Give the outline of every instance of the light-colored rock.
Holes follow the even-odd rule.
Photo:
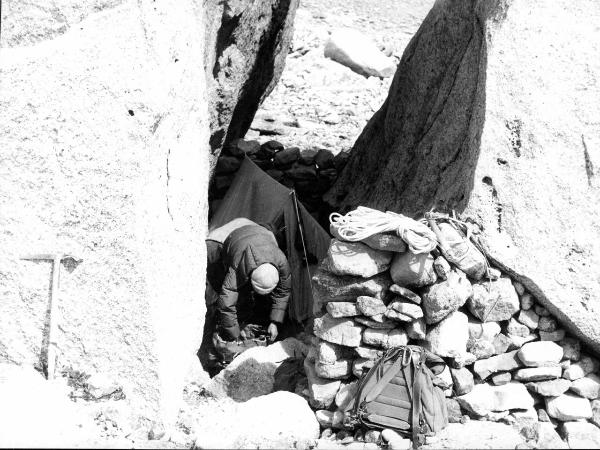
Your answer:
[[[530,391],[536,393],[545,397],[554,397],[559,396],[566,392],[571,385],[571,381],[560,378],[561,379],[556,379],[547,381],[533,382],[527,383],[526,386]]]
[[[359,316],[354,318],[356,322],[369,328],[388,330],[396,328],[398,326],[398,322],[390,320],[386,317],[382,318],[385,320],[376,321],[373,317],[371,318]]]
[[[600,448],[600,428],[586,422],[566,422],[561,425],[561,430],[568,444],[570,449],[587,449]]]
[[[303,398],[295,394],[285,391],[280,391],[258,397],[242,403],[223,401],[210,414],[205,416],[195,424],[193,432],[196,437],[195,447],[200,448],[225,448],[234,449],[257,448],[294,448],[296,442],[317,439],[319,435],[319,423],[314,413]]]
[[[409,317],[413,320],[417,320],[423,318],[423,311],[420,306],[414,303],[402,301],[393,301],[388,305],[388,309],[394,310],[404,315]]]
[[[564,339],[566,334],[565,330],[561,329],[557,329],[557,330],[551,332],[539,331],[539,335],[541,340],[544,341],[549,341],[556,342],[560,341]]]
[[[475,385],[473,389],[467,394],[457,397],[456,398],[462,408],[479,416],[484,416],[494,408],[495,398],[494,388],[488,384],[484,383]]]
[[[568,449],[569,447],[560,437],[551,423],[545,422],[547,423],[540,423],[538,426],[538,437],[535,444],[535,449]]]
[[[476,341],[467,346],[468,351],[474,355],[478,359],[483,359],[488,358],[496,354],[495,347],[491,342],[484,340],[476,340]]]
[[[307,377],[309,393],[309,402],[312,407],[317,408],[328,408],[334,401],[337,393],[342,383],[338,380],[331,380],[322,378],[317,375],[314,363],[305,360],[304,367]]]
[[[506,330],[509,335],[514,336],[522,337],[524,338],[530,336],[530,329],[513,318],[511,318],[507,326]]]
[[[440,255],[435,259],[433,264],[435,272],[440,280],[447,280],[450,273],[452,269],[450,265],[444,256]]]
[[[365,278],[369,278],[387,270],[392,259],[392,252],[375,250],[368,246],[359,242],[346,242],[333,239],[328,250],[328,267],[329,271],[337,275],[344,276],[359,276]]]
[[[411,440],[403,437],[396,432],[390,429],[385,429],[381,432],[381,436],[391,450],[409,450],[412,446]]]
[[[344,416],[343,412],[337,411],[317,410],[314,415],[322,428],[341,428]]]
[[[578,362],[571,364],[568,368],[564,370],[563,374],[563,378],[573,381],[583,377],[597,370],[598,368],[598,361],[588,356],[582,356]]]
[[[415,319],[412,318],[412,317],[397,311],[393,309],[387,309],[385,313],[384,314],[385,317],[392,320],[402,322],[410,322]]]
[[[426,288],[423,293],[422,298],[422,304],[425,315],[426,323],[431,324],[438,322],[460,307],[464,305],[468,298],[472,296],[473,292],[471,284],[463,272],[458,270],[454,270],[447,274],[447,279],[436,283]]]
[[[356,301],[356,305],[359,312],[364,315],[369,317],[385,313],[387,307],[383,300],[377,298],[366,296],[359,296]]]
[[[578,361],[581,356],[581,347],[580,342],[577,338],[567,337],[557,343],[563,348],[563,356],[568,359],[572,361]]]
[[[365,295],[378,298],[382,298],[389,287],[392,283],[388,273],[383,273],[367,279],[361,277],[343,276],[337,276],[325,270],[325,267],[320,266],[312,277],[315,301],[319,304],[324,304],[333,301],[350,301],[355,302],[357,297],[361,295]]]
[[[554,318],[549,316],[544,316],[546,317],[540,317],[538,325],[538,327],[540,331],[551,332],[555,331],[558,327],[558,323],[557,322]]]
[[[415,293],[407,288],[400,286],[396,284],[392,284],[389,289],[392,293],[396,294],[402,298],[406,300],[410,301],[416,304],[421,304],[422,300],[420,296]]]
[[[545,399],[546,403],[546,409],[550,417],[552,417],[561,421],[569,421],[583,419],[588,419],[592,417],[592,410],[589,400],[569,392],[567,392],[557,397],[549,397]]]
[[[346,411],[352,407],[354,403],[354,399],[356,394],[358,390],[358,379],[349,383],[342,385],[335,398],[335,402],[339,410]]]
[[[368,328],[363,331],[362,340],[365,344],[383,348],[386,349],[402,346],[407,344],[408,338],[406,332],[400,329],[386,330],[381,330]]]
[[[506,352],[511,344],[511,340],[505,335],[501,333],[494,338],[494,339],[492,343],[494,347],[495,350],[495,354],[501,354]]]
[[[526,343],[534,341],[538,339],[538,334],[532,333],[525,337],[516,335],[509,334],[506,336],[510,339],[509,350],[520,349]]]
[[[422,298],[422,303],[425,314],[425,320],[429,325],[438,322],[462,306],[473,293],[471,284],[463,272],[455,270],[449,273],[446,280],[440,281],[426,288],[423,293]]]
[[[536,367],[547,365],[556,364],[560,362],[563,356],[563,348],[553,342],[543,341],[538,342],[532,342],[524,344],[517,354],[525,366]]]
[[[348,378],[351,373],[352,366],[353,360],[346,359],[344,360],[339,360],[331,364],[323,364],[318,361],[315,362],[315,369],[317,376],[327,379],[343,379]]]
[[[474,385],[474,381],[472,373],[468,369],[464,368],[458,369],[451,369],[452,379],[456,395],[463,395],[469,393],[473,389]]]
[[[404,253],[397,253],[393,258],[390,270],[391,277],[394,283],[400,286],[413,287],[423,287],[435,283],[437,276],[433,268],[433,263],[434,259],[429,253],[425,254],[414,254],[409,251]]]
[[[315,319],[313,328],[315,335],[322,339],[332,343],[352,347],[356,347],[360,344],[363,327],[360,326],[350,319],[334,319],[328,313],[323,316]]]
[[[121,388],[117,382],[104,374],[100,373],[93,373],[86,381],[86,391],[95,399],[100,399],[114,393]]]
[[[407,334],[410,339],[416,339],[421,340],[426,338],[427,327],[423,318],[411,322],[406,325],[406,330]]]
[[[531,330],[537,329],[540,317],[533,310],[529,309],[522,309],[519,314],[517,320],[521,323],[526,326]]]
[[[331,343],[327,341],[320,340],[316,347],[316,356],[315,360],[324,365],[329,364],[334,364],[337,360],[347,359],[351,358],[354,352],[351,348]]]
[[[513,314],[519,310],[519,299],[509,278],[501,278],[495,281],[480,281],[473,284],[473,296],[466,302],[470,312],[484,322],[491,321],[500,321],[510,319]]]
[[[476,361],[473,367],[474,372],[483,380],[484,380],[492,374],[498,372],[509,371],[523,366],[517,355],[517,351],[511,351],[513,352],[506,353],[486,359]]]
[[[49,7],[45,1],[2,3],[1,118],[2,173],[0,179],[2,301],[0,307],[3,323],[0,329],[0,360],[29,365],[39,362],[44,342],[52,263],[21,260],[25,255],[67,253],[83,260],[80,264],[61,263],[57,375],[69,366],[86,373],[101,371],[121,384],[131,384],[130,395],[142,403],[147,416],[175,417],[186,374],[194,362],[203,327],[209,168],[209,94],[203,60],[211,50],[204,28],[205,6],[192,1],[167,1],[157,6],[132,2],[63,2]],[[238,84],[248,82],[247,73],[240,73]],[[174,65],[174,54],[181,61]]]
[[[589,420],[597,426],[600,427],[600,400],[596,399],[591,401],[592,412],[593,414],[591,419]]]
[[[491,411],[501,411],[515,409],[528,409],[533,408],[534,401],[524,385],[520,383],[512,381],[512,382],[499,386],[493,387],[494,399],[494,404]]]
[[[230,398],[236,401],[246,401],[252,398],[273,392],[274,376],[276,370],[284,360],[290,357],[307,355],[308,351],[307,345],[295,338],[288,338],[265,347],[254,347],[245,351],[234,359],[226,368],[213,378],[204,388],[213,398]]]
[[[381,78],[390,77],[394,74],[396,67],[394,60],[385,56],[377,47],[374,41],[360,31],[348,28],[341,28],[333,31],[326,43],[324,49],[324,56],[333,60],[349,68],[355,72],[366,77],[372,76]]]
[[[381,432],[378,430],[368,430],[365,434],[364,436],[365,442],[370,443],[377,443],[379,440],[381,436]]]
[[[570,387],[570,390],[579,395],[583,397],[587,398],[591,400],[597,399],[600,395],[600,377],[593,373],[591,373],[586,376],[578,379],[573,382]]]
[[[352,367],[352,372],[356,377],[360,378],[364,374],[368,372],[368,370],[372,368],[375,362],[374,360],[365,358],[359,358],[354,361]]]
[[[523,368],[516,371],[513,376],[515,380],[522,381],[522,382],[550,380],[555,379],[560,377],[562,373],[562,369],[560,365],[556,364],[551,366],[533,367]]]
[[[471,353],[467,352],[466,353],[456,356],[452,358],[452,366],[455,368],[459,369],[465,366],[472,364],[477,360],[476,356]]]
[[[490,380],[492,384],[496,386],[500,386],[509,383],[512,379],[511,373],[509,372],[501,372],[503,373],[498,373],[492,376]]]
[[[468,320],[466,315],[458,311],[455,311],[434,326],[429,328],[426,338],[428,349],[439,356],[455,357],[466,353],[466,346],[469,334],[468,329]]]
[[[358,311],[357,304],[353,302],[330,302],[326,304],[326,309],[330,316],[334,318],[352,317],[360,315],[360,312]]]
[[[496,322],[482,322],[476,319],[470,317],[468,325],[469,327],[469,340],[485,340],[491,342],[493,342],[495,338],[500,332],[501,329],[499,324]]]
[[[378,348],[368,347],[364,346],[360,346],[353,349],[359,357],[363,358],[375,360],[383,355],[384,351]]]

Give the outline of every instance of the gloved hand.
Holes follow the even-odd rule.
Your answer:
[[[268,325],[267,331],[269,335],[269,339],[271,342],[275,341],[278,335],[278,328],[276,323],[272,322]]]
[[[257,338],[265,333],[264,327],[254,324],[248,324],[244,326],[240,333],[240,336],[242,340]]]

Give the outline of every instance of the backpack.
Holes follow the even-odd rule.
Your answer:
[[[360,424],[369,428],[382,429],[389,428],[404,436],[412,438],[414,449],[424,443],[425,436],[432,435],[446,427],[448,423],[448,416],[445,396],[442,390],[433,384],[433,380],[444,368],[445,364],[442,359],[421,347],[412,345],[389,349],[360,380],[352,411],[346,420],[345,425],[350,427]]]

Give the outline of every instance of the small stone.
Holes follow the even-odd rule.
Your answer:
[[[440,255],[434,261],[433,265],[436,272],[438,276],[441,280],[447,280],[448,276],[452,269],[449,263],[444,257]]]
[[[496,281],[479,281],[473,284],[473,296],[468,300],[467,305],[472,314],[484,322],[508,320],[519,310],[519,298],[509,278],[502,277]]]
[[[567,337],[557,343],[563,348],[563,357],[568,359],[572,361],[579,361],[581,354],[581,346],[579,340],[571,337]]]
[[[473,364],[477,359],[476,356],[471,353],[467,352],[466,353],[456,356],[452,359],[452,367],[458,369],[459,369],[465,366]]]
[[[358,311],[362,314],[369,317],[385,313],[387,307],[383,300],[376,298],[368,296],[359,296],[356,303]]]
[[[600,428],[586,422],[566,422],[561,425],[561,430],[568,444],[571,449],[586,449],[600,448]]]
[[[515,280],[513,280],[512,283],[518,295],[520,296],[524,295],[525,291],[523,284]]]
[[[523,363],[525,365],[531,367],[538,367],[546,365],[556,364],[560,362],[563,356],[563,348],[553,342],[545,341],[541,341],[539,342],[532,342],[524,344],[517,354]]]
[[[483,380],[485,379],[494,373],[508,371],[521,367],[522,364],[517,355],[517,351],[511,351],[513,352],[506,353],[486,359],[476,361],[473,368],[474,372]]]
[[[412,318],[412,317],[405,314],[399,312],[393,309],[388,309],[384,314],[386,318],[402,322],[410,322],[415,319]]]
[[[333,301],[348,301],[355,302],[357,297],[361,295],[366,295],[378,298],[383,298],[392,282],[388,274],[384,273],[368,279],[360,277],[345,276],[343,277],[335,275],[326,270],[328,262],[324,261],[316,271],[312,278],[313,284],[313,294],[316,302],[321,305]]]
[[[459,403],[456,399],[452,398],[446,398],[446,403],[448,418],[449,423],[460,423],[462,418],[462,411]]]
[[[526,310],[521,310],[517,320],[522,324],[526,326],[531,330],[537,329],[539,320],[539,317],[533,310],[530,309]]]
[[[390,269],[390,276],[396,285],[410,287],[421,287],[430,285],[436,282],[437,276],[433,268],[433,263],[434,259],[429,253],[425,254],[413,254],[411,251],[403,253],[397,253],[394,255]]]
[[[295,162],[299,159],[300,153],[300,149],[297,147],[291,147],[277,153],[274,157],[274,166],[277,168],[287,168],[291,166]]]
[[[393,301],[388,305],[387,310],[391,309],[409,317],[413,320],[419,319],[423,317],[423,311],[420,306],[414,303],[401,301]]]
[[[284,148],[283,144],[279,142],[274,140],[270,140],[262,144],[259,151],[257,153],[257,157],[264,159],[270,159],[274,157],[276,153],[283,150]]]
[[[509,383],[512,379],[511,373],[509,372],[504,372],[493,375],[490,380],[494,385],[499,386]]]
[[[348,377],[351,373],[352,366],[353,360],[339,360],[332,364],[323,364],[318,361],[315,362],[315,369],[318,376],[322,378],[329,379],[344,379]]]
[[[315,360],[322,364],[334,364],[339,360],[351,358],[354,352],[351,348],[331,343],[320,339],[316,346],[316,351]]]
[[[362,358],[370,359],[374,360],[379,358],[384,354],[383,350],[377,348],[362,346],[357,347],[353,349],[359,357]]]
[[[586,398],[591,399],[597,399],[600,395],[600,377],[593,373],[591,373],[586,376],[578,379],[574,381],[570,387],[570,390],[579,395]]]
[[[573,381],[582,378],[590,373],[595,372],[598,368],[598,362],[590,357],[588,356],[582,356],[578,362],[571,364],[569,368],[565,369],[563,373],[563,378]]]
[[[332,343],[352,347],[356,347],[360,345],[363,327],[359,326],[352,320],[342,318],[338,319],[333,318],[328,313],[323,316],[315,319],[313,328],[314,334],[322,339]]]
[[[554,318],[547,316],[543,317],[542,316],[539,320],[538,327],[540,331],[551,332],[555,331],[558,327],[557,321]]]
[[[326,309],[330,316],[334,318],[352,317],[360,315],[356,303],[350,302],[330,302],[326,304]]]
[[[593,414],[591,419],[589,420],[597,426],[600,427],[600,400],[596,399],[591,402],[592,412]]]
[[[495,351],[495,354],[498,355],[506,352],[511,344],[511,340],[505,335],[501,333],[495,337],[493,342],[492,343],[494,347]]]
[[[499,386],[493,388],[494,398],[494,404],[491,411],[502,411],[514,409],[529,409],[533,408],[534,400],[523,384],[514,381],[507,384]]]
[[[549,341],[556,342],[560,341],[564,339],[566,334],[565,330],[561,329],[557,329],[557,330],[551,332],[539,331],[540,339],[543,341]]]
[[[364,437],[364,441],[367,443],[378,443],[381,436],[381,432],[377,430],[369,430],[365,433]]]
[[[380,320],[379,321],[380,317],[374,316],[370,318],[361,316],[353,318],[358,323],[364,325],[369,328],[388,330],[396,328],[399,324],[397,322],[390,320],[382,316],[384,320]]]
[[[386,441],[390,450],[409,450],[412,445],[411,440],[404,438],[394,431],[390,429],[384,429],[381,434],[384,441]]]
[[[383,348],[385,349],[403,346],[407,344],[408,338],[405,331],[400,329],[388,330],[380,330],[368,328],[363,332],[362,340],[365,344]]]
[[[542,317],[545,317],[550,316],[550,312],[544,307],[540,305],[535,305],[534,309],[536,313],[537,314]]]
[[[357,358],[359,359],[354,360],[352,367],[352,372],[356,377],[360,378],[364,374],[368,372],[374,365],[375,361],[371,359],[361,358]]]
[[[349,383],[342,385],[335,398],[335,402],[338,407],[338,410],[343,411],[347,411],[352,407],[354,403],[354,399],[358,390],[358,379]]]
[[[507,336],[510,340],[509,350],[513,350],[521,348],[523,345],[527,343],[535,340],[539,338],[538,337],[537,334],[533,333],[526,337],[525,337],[508,334]]]
[[[550,417],[552,417],[561,421],[573,421],[581,419],[588,419],[592,417],[592,410],[589,400],[568,392],[557,397],[546,397],[546,409]]]
[[[467,300],[473,295],[473,290],[471,285],[464,272],[457,270],[453,270],[448,275],[446,280],[439,281],[432,285],[425,288],[422,297],[422,303],[425,314],[425,319],[427,324],[437,323],[465,304]]]
[[[484,383],[473,386],[475,387],[467,394],[455,398],[462,408],[478,416],[484,416],[492,411],[495,402],[494,395],[494,389],[489,384]]]
[[[466,345],[469,337],[467,316],[459,311],[455,311],[438,323],[429,329],[427,333],[426,340],[428,349],[439,356],[455,357],[466,353]]]
[[[320,438],[321,439],[330,439],[332,438],[334,433],[332,429],[330,428],[325,428],[322,432]]]
[[[359,276],[365,278],[369,278],[387,270],[390,266],[393,254],[392,252],[379,251],[359,242],[345,242],[333,239],[330,244],[328,251],[329,269],[333,274],[340,275]]]
[[[317,376],[314,364],[305,359],[304,367],[307,378],[309,393],[309,404],[314,408],[328,408],[333,402],[341,384],[340,380],[331,380],[322,378]]]
[[[571,366],[571,360],[567,359],[565,359],[559,363],[563,369],[563,371],[567,369]]]
[[[499,333],[501,329],[499,324],[496,322],[482,322],[476,319],[469,318],[469,341],[484,340],[492,342]]]
[[[399,286],[396,284],[392,284],[389,289],[392,293],[399,295],[399,296],[416,304],[421,304],[422,300],[420,296],[415,293],[407,288]]]
[[[333,412],[324,410],[318,410],[315,412],[315,416],[321,427],[326,428],[341,428],[343,421],[344,416],[342,412],[338,411]]]
[[[460,369],[451,369],[452,379],[456,395],[463,395],[469,393],[473,389],[474,385],[474,381],[472,373],[466,368]]]
[[[534,304],[534,300],[532,296],[530,294],[526,293],[520,296],[520,302],[522,311],[523,310],[531,310]],[[535,313],[534,309],[531,311]]]
[[[513,318],[511,318],[508,324],[506,329],[507,333],[513,336],[526,337],[530,335],[530,329],[526,326],[520,323]]]
[[[537,411],[538,415],[538,421],[543,422],[550,422],[551,420],[545,409],[542,408]]]
[[[562,372],[562,368],[558,364],[553,366],[533,367],[525,368],[517,370],[514,374],[514,379],[516,380],[525,382],[530,381],[537,381],[550,380],[555,379],[560,377]]]
[[[410,339],[422,340],[426,338],[426,327],[425,320],[422,318],[411,322],[406,326],[406,330],[407,334]]]
[[[492,356],[496,353],[493,345],[491,342],[484,340],[478,340],[473,343],[470,347],[468,347],[469,352],[476,356],[477,359],[483,359],[488,358]]]
[[[554,380],[535,382],[530,382],[526,384],[527,389],[531,392],[536,393],[545,397],[552,397],[559,396],[566,392],[571,385],[571,381],[559,378]]]
[[[538,437],[534,447],[537,449],[568,449],[569,447],[560,437],[552,424],[546,421],[542,421],[537,428],[538,432]]]

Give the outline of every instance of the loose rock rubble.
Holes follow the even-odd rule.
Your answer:
[[[600,416],[600,383],[598,360],[583,353],[579,341],[566,333],[559,323],[521,284],[492,267],[480,281],[473,279],[447,261],[435,250],[429,254],[414,255],[404,248],[384,245],[377,249],[363,243],[344,243],[338,234],[331,244],[328,256],[314,276],[318,315],[314,323],[313,351],[309,352],[305,362],[309,386],[305,392],[323,430],[322,438],[341,435],[346,444],[354,442],[343,428],[344,413],[352,406],[351,395],[357,388],[357,380],[369,370],[386,349],[408,344],[422,345],[445,359],[449,367],[446,378],[450,422],[464,422],[470,419],[498,422],[514,426],[528,445],[536,445],[540,448],[563,447],[574,442],[597,442],[600,429],[593,425]],[[373,236],[370,241],[386,242]]]

